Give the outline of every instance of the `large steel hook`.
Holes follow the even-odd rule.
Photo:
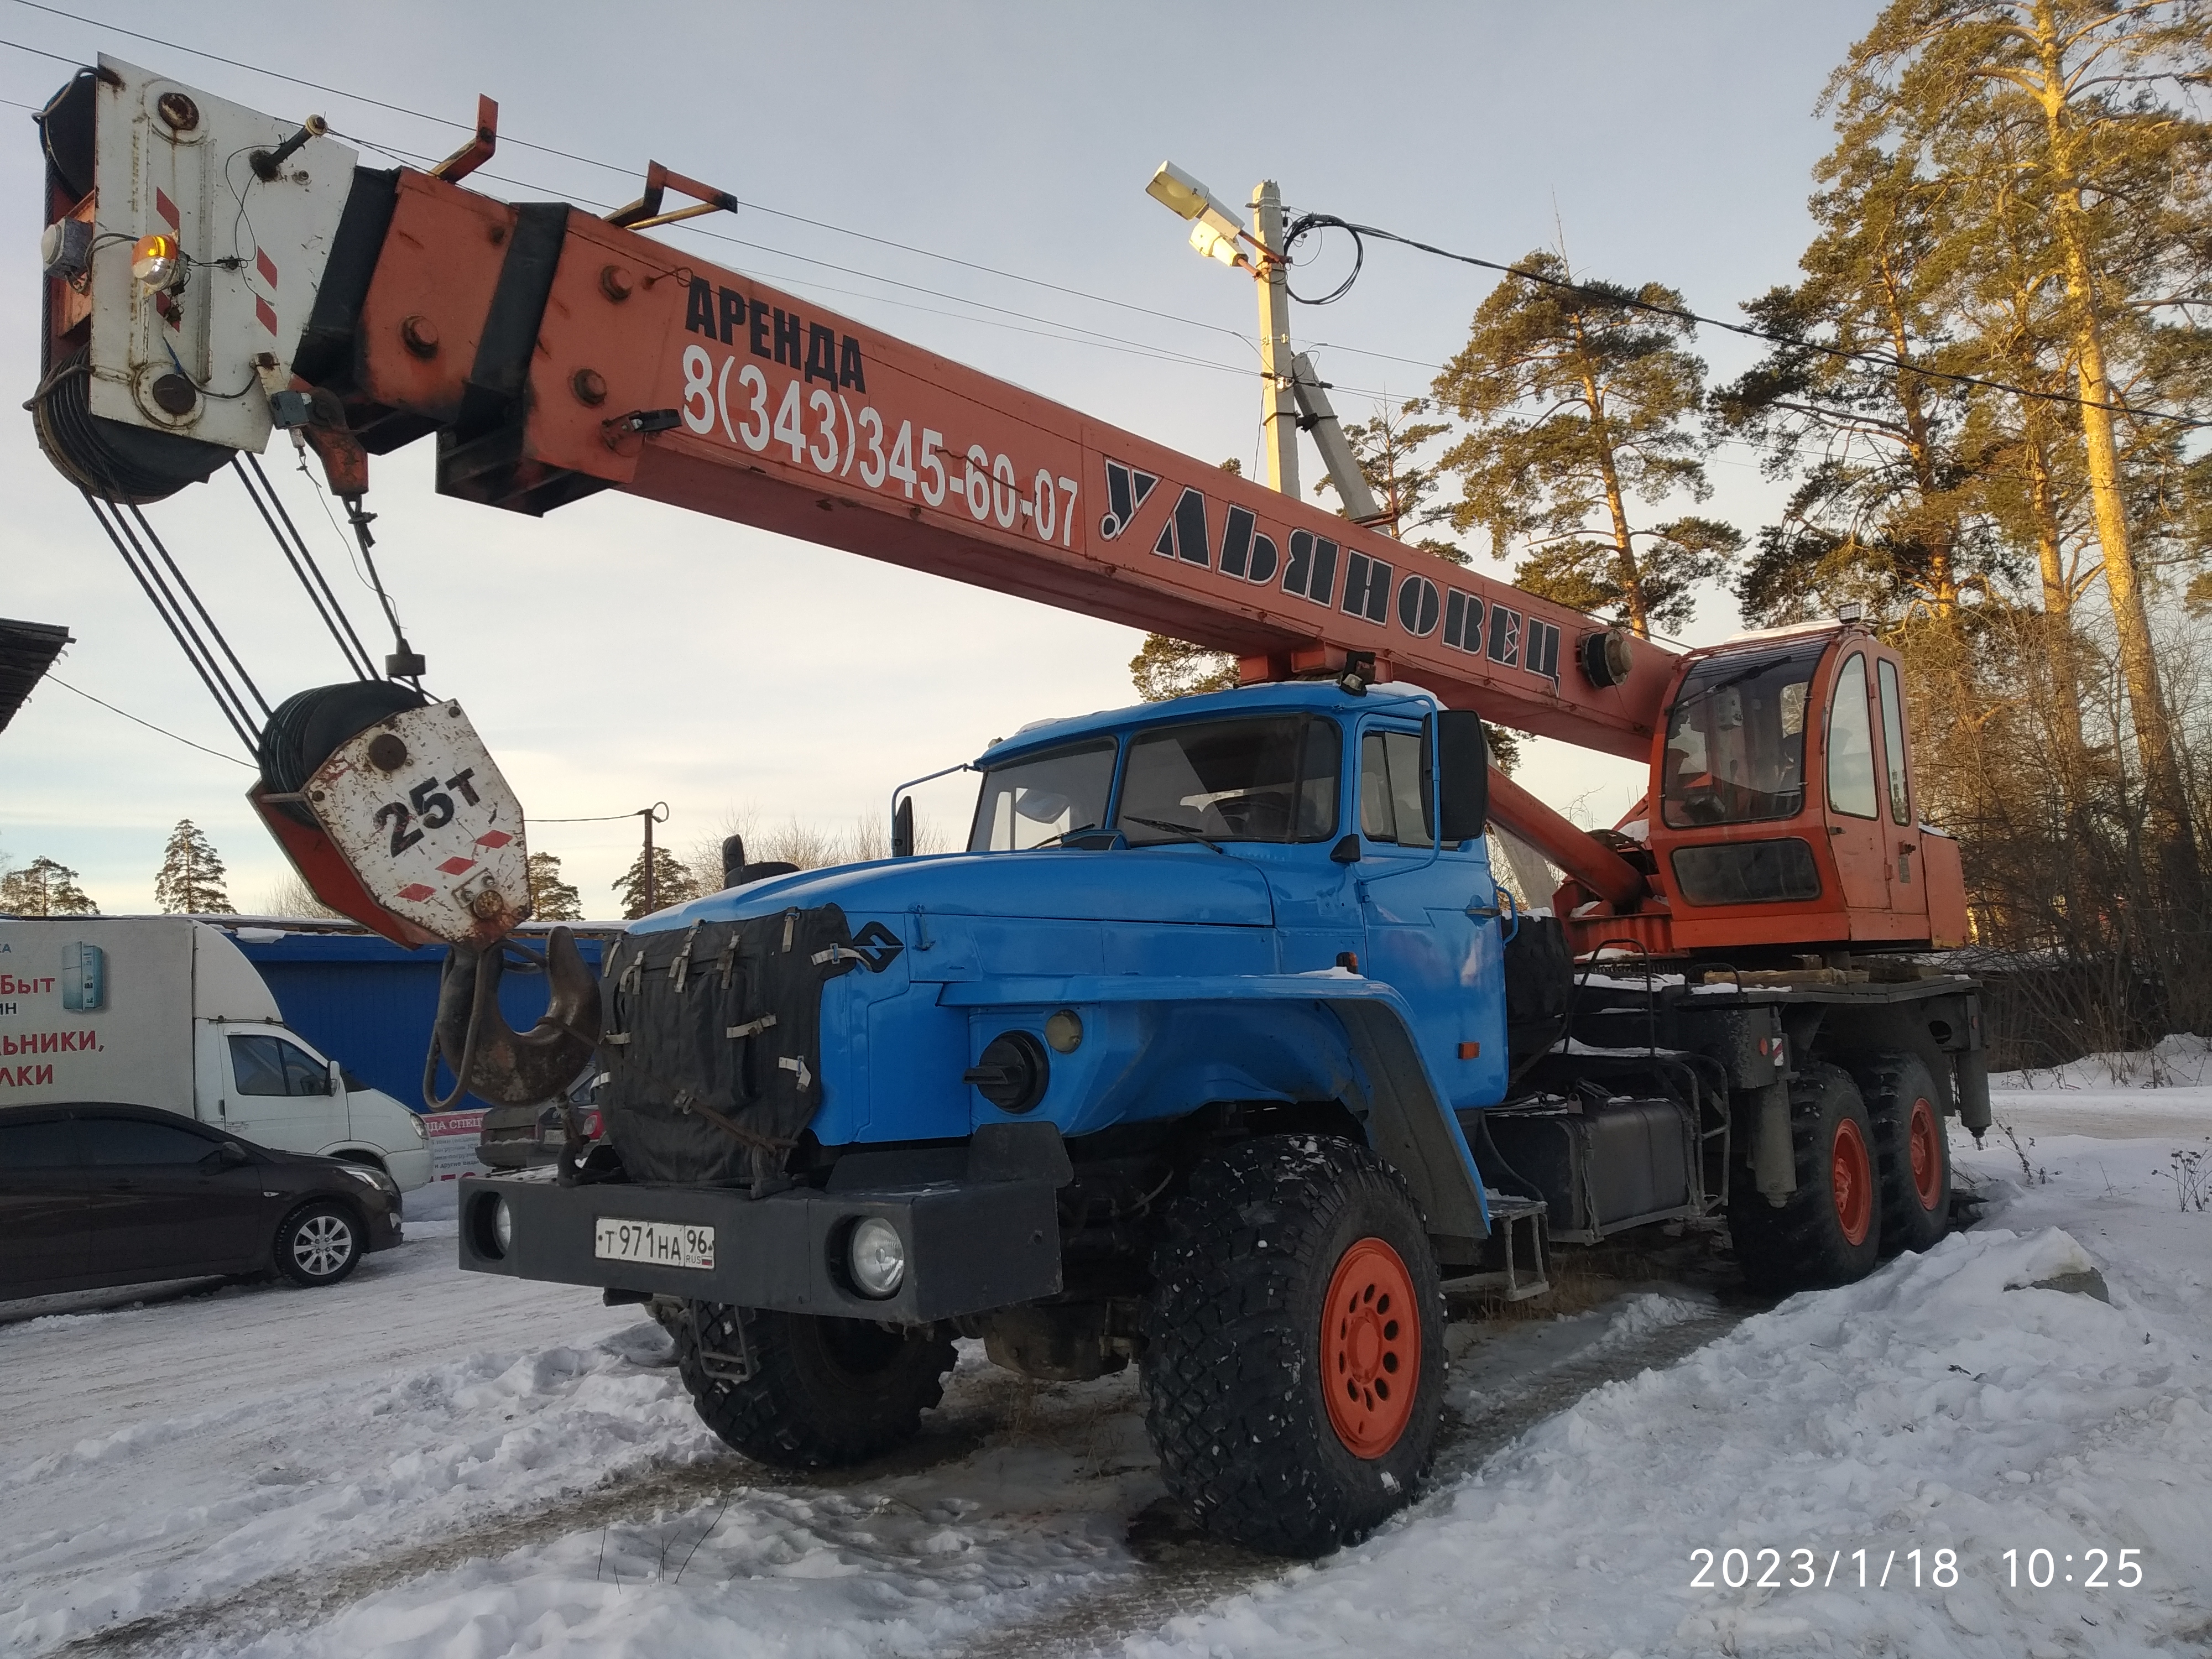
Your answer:
[[[546,1012],[526,1034],[509,1029],[500,1010],[496,994],[504,969],[504,941],[483,949],[455,943],[443,970],[432,1044],[425,1064],[424,1102],[434,1111],[449,1109],[469,1092],[497,1105],[530,1105],[561,1098],[591,1060],[602,1030],[599,984],[582,959],[570,929],[556,927],[548,941],[545,961],[550,994]],[[434,1093],[435,1068],[441,1055],[455,1075],[453,1093],[441,1100]]]

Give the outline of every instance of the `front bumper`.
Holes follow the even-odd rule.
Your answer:
[[[1061,1267],[1054,1184],[1049,1181],[945,1182],[910,1187],[830,1193],[798,1188],[758,1199],[731,1188],[628,1184],[562,1187],[543,1178],[465,1177],[461,1183],[459,1265],[466,1271],[678,1297],[744,1307],[917,1324],[1017,1304],[1060,1291]],[[713,1226],[714,1267],[699,1268],[602,1259],[593,1250],[600,1218]],[[907,1272],[893,1296],[872,1299],[852,1287],[843,1264],[851,1228],[867,1217],[880,1217],[896,1227],[906,1248]],[[493,1225],[494,1200],[507,1203],[512,1219],[511,1243],[501,1252]]]
[[[415,1190],[429,1183],[433,1175],[433,1153],[427,1145],[419,1143],[396,1148],[385,1148],[382,1154],[386,1169],[403,1193]]]

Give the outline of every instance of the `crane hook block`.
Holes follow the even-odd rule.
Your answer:
[[[388,682],[357,682],[304,694],[280,708],[269,729],[313,734],[308,747],[322,748],[332,721],[372,688],[393,694],[389,702],[421,701],[369,720],[315,761],[287,754],[264,738],[264,777],[248,797],[318,898],[374,930],[410,947],[439,941],[481,950],[493,945],[532,914],[524,817],[519,800],[459,703],[417,699]],[[356,721],[337,718],[339,731]]]

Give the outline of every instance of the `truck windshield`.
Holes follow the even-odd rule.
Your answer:
[[[1824,638],[1781,649],[1755,653],[1734,653],[1706,659],[1692,669],[1670,712],[1662,780],[1663,822],[1671,828],[1686,828],[1786,818],[1796,816],[1804,805],[1805,715],[1811,678],[1830,641]]]
[[[991,769],[984,775],[969,845],[970,852],[1023,850],[1080,830],[1100,827],[1105,814],[1117,750],[1116,741],[1109,737],[1085,742]]]
[[[1202,837],[1211,841],[1313,842],[1332,836],[1336,823],[1341,735],[1334,720],[1309,716],[1232,719],[1168,726],[1144,732],[1132,739],[1116,814],[1117,826],[1132,846]]]

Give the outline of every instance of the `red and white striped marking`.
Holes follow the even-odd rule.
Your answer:
[[[257,246],[255,258],[257,272],[271,290],[278,287],[278,269],[264,251]],[[277,315],[274,307],[258,294],[255,297],[256,316],[261,325],[273,336],[278,330]]]

